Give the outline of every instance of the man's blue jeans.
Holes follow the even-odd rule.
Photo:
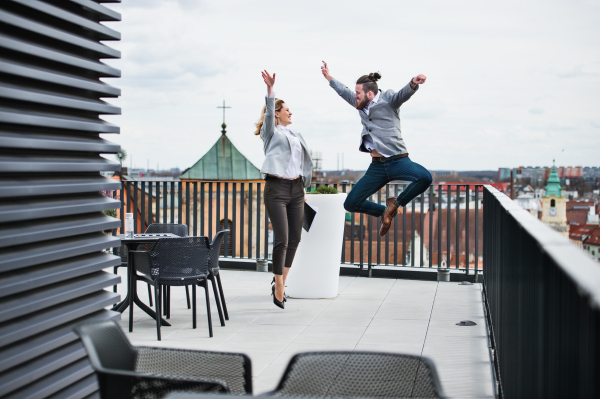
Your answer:
[[[356,184],[349,193],[345,202],[344,206],[347,211],[364,213],[376,217],[383,215],[386,207],[382,205],[367,201],[368,197],[375,193],[391,181],[396,180],[408,181],[412,182],[396,199],[394,202],[397,206],[404,206],[417,196],[425,191],[432,184],[432,177],[428,170],[418,164],[411,161],[409,157],[405,157],[385,162],[375,162],[370,165],[366,173]]]

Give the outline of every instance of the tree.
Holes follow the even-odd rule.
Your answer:
[[[127,152],[124,148],[120,148],[122,149],[117,153],[115,155],[116,160],[120,162],[121,168],[123,167],[123,160],[124,162],[127,158]]]

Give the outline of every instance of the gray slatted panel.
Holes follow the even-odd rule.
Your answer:
[[[6,0],[0,2],[0,398],[99,398],[97,381],[81,344],[72,332],[72,325],[91,319],[118,319],[121,315],[106,309],[119,300],[119,295],[105,289],[119,282],[121,278],[102,270],[121,263],[119,258],[102,250],[119,245],[119,240],[102,232],[119,227],[119,220],[104,215],[101,211],[120,208],[120,201],[103,196],[99,191],[120,189],[119,181],[100,176],[100,171],[119,171],[119,164],[100,155],[119,152],[120,146],[100,137],[100,133],[119,133],[118,127],[101,119],[104,114],[120,114],[120,109],[102,99],[120,96],[120,89],[103,82],[99,78],[120,77],[120,71],[103,63],[101,58],[120,58],[120,53],[107,45],[107,40],[120,40],[120,34],[100,22],[120,20],[120,15],[95,0]]]

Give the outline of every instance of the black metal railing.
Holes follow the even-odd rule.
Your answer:
[[[370,269],[375,266],[444,267],[463,270],[470,274],[476,274],[482,270],[482,185],[457,185],[433,185],[400,211],[387,235],[381,238],[378,233],[379,227],[377,218],[363,214],[347,213],[343,248],[341,256],[341,263]],[[221,227],[231,229],[230,239],[225,242],[222,254],[226,257],[253,259],[270,257],[272,237],[270,233],[268,216],[264,206],[264,182],[159,181],[143,180],[123,181],[122,191],[111,194],[121,199],[120,218],[124,218],[124,213],[134,213],[135,233],[142,232],[149,223],[187,223],[191,235],[213,236]],[[371,196],[370,200],[383,204],[387,198],[397,196],[410,183],[390,183]],[[354,184],[331,184],[341,193],[349,193]]]
[[[598,398],[600,394],[600,267],[583,252],[558,233],[532,216],[503,194],[491,187],[484,186],[484,243],[485,259],[484,290],[490,335],[501,396],[508,398]]]

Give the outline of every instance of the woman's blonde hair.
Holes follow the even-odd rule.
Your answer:
[[[263,125],[266,112],[266,106],[264,106],[262,110],[261,115],[257,123],[255,123],[256,129],[254,133],[256,135],[260,135],[260,132]],[[275,110],[276,112],[280,111],[284,102],[282,99],[275,99]]]

